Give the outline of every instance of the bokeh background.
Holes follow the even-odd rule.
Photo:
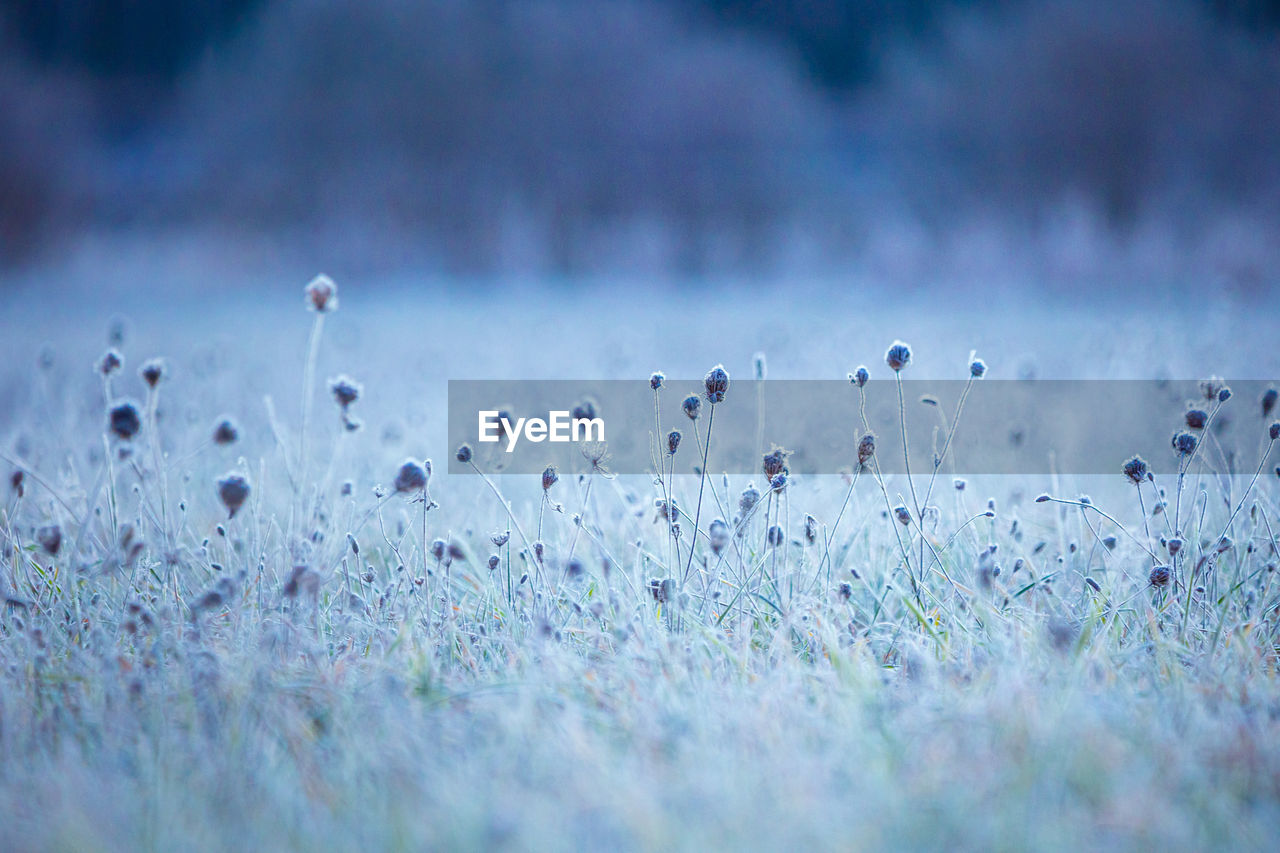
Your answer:
[[[0,13],[0,284],[70,291],[87,282],[131,292],[199,292],[212,286],[254,288],[279,276],[295,283],[319,268],[347,281],[496,282],[546,289],[577,281],[812,281],[837,291],[851,282],[918,291],[1108,292],[1131,288],[1265,300],[1276,287],[1280,241],[1280,2],[1270,0],[589,0],[4,0]]]

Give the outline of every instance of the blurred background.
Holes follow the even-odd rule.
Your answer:
[[[57,275],[56,287],[110,267],[189,289],[214,272],[232,281],[286,273],[297,284],[320,268],[343,280],[412,276],[546,282],[600,278],[845,281],[846,275],[917,291],[960,280],[1063,293],[1142,286],[1259,296],[1276,289],[1280,244],[1280,0],[393,0],[4,0],[0,5],[0,284]]]

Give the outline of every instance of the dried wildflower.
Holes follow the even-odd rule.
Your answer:
[[[1036,498],[1034,502],[1039,503],[1047,502],[1052,500],[1052,496],[1047,493],[1041,493]]]
[[[1189,432],[1179,431],[1174,434],[1171,440],[1171,444],[1174,450],[1181,456],[1188,456],[1196,451],[1198,440],[1195,435]]]
[[[344,374],[330,380],[329,386],[330,391],[337,403],[344,412],[354,403],[358,400],[363,390],[361,384]]]
[[[1206,426],[1208,419],[1208,413],[1202,409],[1197,408],[1193,408],[1186,411],[1184,415],[1184,420],[1187,427],[1194,430],[1202,430]]]
[[[722,519],[716,518],[710,524],[708,530],[708,537],[710,546],[713,553],[717,555],[721,554],[728,545],[730,538],[730,533],[728,525]]]
[[[1123,474],[1132,482],[1136,485],[1139,485],[1150,477],[1150,471],[1147,462],[1139,456],[1134,456],[1123,465]]]
[[[148,387],[154,389],[168,374],[166,362],[161,358],[154,358],[145,362],[139,369],[139,375]]]
[[[665,381],[665,375],[659,371],[655,371],[650,378],[651,389],[656,391],[662,388]]]
[[[229,417],[222,417],[215,425],[213,432],[212,439],[215,444],[221,446],[225,446],[233,443],[237,441],[239,436],[239,431],[234,421]]]
[[[817,541],[818,531],[818,523],[814,516],[810,514],[806,514],[805,518],[804,533],[805,539],[808,544],[812,545]]]
[[[13,471],[10,478],[10,488],[19,498],[23,497],[25,492],[24,485],[25,473],[20,469]]]
[[[548,491],[558,482],[559,478],[556,467],[553,464],[545,468],[541,476],[541,486],[544,491]]]
[[[908,526],[911,522],[911,517],[909,511],[905,506],[899,505],[893,511],[898,522],[904,526]]]
[[[1276,407],[1278,399],[1280,401],[1280,394],[1275,387],[1267,389],[1261,396],[1260,402],[1263,418],[1268,417]]]
[[[1232,392],[1229,386],[1223,386],[1218,392],[1217,399],[1219,403],[1225,403],[1231,398]]]
[[[674,456],[677,452],[682,439],[682,433],[678,430],[673,430],[668,433],[667,440],[667,451],[668,455]]]
[[[1270,424],[1268,434],[1271,441],[1275,441],[1280,438],[1280,421],[1275,421]]]
[[[967,486],[967,481],[961,478],[957,478],[953,480],[953,484],[954,488],[958,491],[964,491]]]
[[[983,378],[987,370],[987,365],[981,358],[972,358],[969,366],[971,377],[979,379]]]
[[[422,465],[412,459],[408,459],[399,467],[394,483],[395,490],[399,493],[409,493],[421,491],[425,489],[428,477],[427,472]]]
[[[1149,575],[1149,582],[1151,586],[1159,588],[1169,585],[1171,574],[1169,566],[1160,565],[1153,567]]]
[[[430,550],[431,555],[437,562],[441,562],[444,558],[446,554],[447,544],[445,540],[441,538],[435,538],[432,542]]]
[[[722,402],[728,389],[730,380],[727,372],[722,365],[715,365],[706,375],[704,379],[705,394],[708,402],[713,405]]]
[[[60,527],[56,524],[50,524],[39,528],[36,532],[36,540],[47,553],[52,556],[56,556],[60,548],[62,540],[62,533]]]
[[[785,540],[784,532],[781,526],[777,525],[771,525],[767,532],[767,541],[770,546],[776,548],[781,546]]]
[[[787,457],[790,455],[789,451],[775,445],[770,453],[764,455],[762,465],[763,472],[770,481],[780,474],[788,473],[788,468],[786,464]]]
[[[895,341],[887,350],[885,358],[886,363],[895,373],[900,371],[910,363],[912,355],[909,345],[901,341]]]
[[[1204,399],[1211,401],[1216,401],[1221,390],[1226,384],[1222,378],[1214,376],[1200,382],[1199,387]]]
[[[841,582],[838,587],[837,592],[839,598],[844,601],[850,601],[852,594],[852,585],[848,582]]]
[[[325,274],[319,274],[305,288],[306,303],[309,310],[319,313],[330,313],[338,309],[337,284]]]
[[[469,444],[463,443],[458,448],[456,452],[456,458],[458,462],[465,464],[471,462],[473,455],[473,451]]]
[[[701,404],[700,398],[696,395],[689,395],[682,403],[682,408],[687,417],[691,420],[695,420],[699,417]]]
[[[745,518],[760,500],[761,494],[753,483],[749,483],[742,492],[739,499],[739,509],[741,514]]]
[[[857,448],[857,457],[859,465],[864,465],[875,456],[876,444],[876,436],[872,433],[868,432],[860,438]]]
[[[123,367],[124,361],[124,357],[118,350],[111,348],[106,351],[99,359],[96,364],[96,368],[101,375],[105,376],[110,376],[117,372]]]
[[[139,407],[134,402],[126,400],[114,405],[109,411],[108,425],[110,432],[120,439],[126,441],[130,440],[136,436],[141,429],[142,423]]]
[[[510,536],[510,531],[505,531],[500,533],[495,533],[491,535],[491,541],[495,546],[501,548],[508,543]]]
[[[784,472],[776,475],[770,481],[770,487],[773,492],[781,492],[786,486],[788,482],[788,474]]]
[[[220,500],[229,513],[228,517],[232,518],[244,504],[250,493],[250,483],[242,473],[232,472],[217,481],[217,491]]]
[[[1182,539],[1178,537],[1174,537],[1167,540],[1166,546],[1170,555],[1173,556],[1177,555],[1181,550],[1184,543]]]
[[[859,366],[849,375],[850,381],[858,387],[863,388],[869,380],[869,372],[866,366]]]
[[[490,571],[496,570],[500,563],[500,559],[498,555],[494,554],[489,556],[487,564]]]

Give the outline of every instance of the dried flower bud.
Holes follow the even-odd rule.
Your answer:
[[[722,402],[729,386],[729,375],[722,365],[716,365],[706,374],[704,381],[706,400],[713,405]]]
[[[888,349],[885,357],[886,363],[895,373],[900,371],[905,367],[910,364],[912,354],[909,346],[901,341],[895,341]]]
[[[338,307],[337,286],[335,282],[325,274],[319,274],[305,288],[306,304],[310,310],[320,313],[327,313],[335,311]]]
[[[665,380],[665,375],[659,371],[655,371],[650,378],[650,384],[652,389],[656,391],[662,388]]]
[[[1159,565],[1153,567],[1149,575],[1149,584],[1154,587],[1159,588],[1169,585],[1171,574],[1169,566]]]
[[[234,421],[229,417],[223,417],[216,424],[213,431],[212,441],[219,446],[225,446],[233,443],[237,441],[239,436],[239,431]]]
[[[243,474],[233,472],[217,481],[217,490],[219,498],[229,514],[228,518],[233,518],[246,501],[250,493],[250,483]]]
[[[691,420],[696,420],[700,414],[701,400],[697,395],[690,395],[683,400],[682,408],[687,417]]]
[[[144,363],[139,369],[139,375],[148,387],[154,389],[167,376],[167,367],[165,361],[161,358],[153,358]]]
[[[466,464],[472,461],[473,451],[469,444],[463,443],[458,448],[456,452],[456,458],[459,463]]]
[[[1134,456],[1123,465],[1123,474],[1132,482],[1136,485],[1140,485],[1144,481],[1148,479],[1150,475],[1148,463],[1139,456]]]
[[[858,387],[863,388],[869,380],[869,370],[864,366],[858,366],[854,372],[849,375],[850,381]]]
[[[141,429],[142,423],[138,406],[131,401],[126,400],[117,404],[110,409],[108,425],[111,432],[121,440],[128,441],[135,437]]]
[[[336,402],[344,411],[359,399],[363,390],[360,384],[344,374],[330,380],[330,390]]]
[[[673,430],[668,433],[667,440],[667,454],[674,456],[677,452],[683,436],[679,430]]]
[[[400,467],[394,482],[395,489],[398,493],[423,491],[427,483],[427,473],[423,466],[413,459],[407,459]]]

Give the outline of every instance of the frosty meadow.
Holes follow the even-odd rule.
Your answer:
[[[1191,395],[1151,412],[1153,450],[1129,456],[1103,477],[1052,473],[959,477],[951,467],[980,385],[1014,371],[990,336],[944,375],[969,394],[945,406],[908,396],[906,382],[932,354],[903,342],[841,335],[821,361],[853,406],[835,423],[849,454],[843,475],[806,475],[793,463],[807,448],[774,446],[769,428],[739,427],[727,414],[767,371],[742,311],[724,313],[726,334],[710,341],[683,333],[704,322],[693,301],[661,304],[670,352],[636,349],[649,366],[633,380],[652,405],[647,474],[614,474],[608,449],[592,436],[561,465],[530,474],[503,473],[506,441],[535,443],[513,417],[505,441],[443,446],[441,416],[404,333],[363,297],[321,276],[306,287],[305,302],[206,348],[198,317],[176,322],[165,350],[142,349],[128,321],[108,322],[107,351],[81,359],[73,331],[42,348],[16,332],[4,353],[15,371],[0,425],[0,587],[0,849],[773,849],[803,845],[827,849],[1266,848],[1280,829],[1280,584],[1276,583],[1280,442],[1275,392],[1215,379],[1214,334],[1176,338],[1205,371]],[[758,449],[750,474],[709,468],[718,447],[739,442]],[[690,389],[655,370],[692,353],[712,368]],[[1265,350],[1245,333],[1222,359]],[[471,474],[446,475],[429,450]],[[941,335],[903,333],[951,352]]]

